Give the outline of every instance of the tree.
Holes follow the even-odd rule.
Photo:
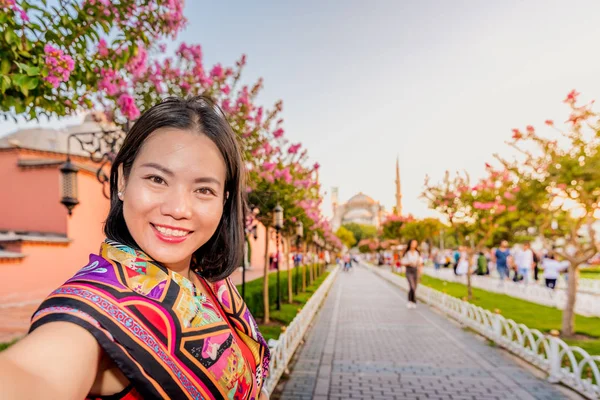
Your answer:
[[[377,237],[377,230],[375,226],[361,224],[355,223],[347,223],[342,225],[346,229],[350,231],[354,236],[357,242],[360,243],[364,239],[368,239]]]
[[[521,190],[516,181],[511,175],[509,170],[495,170],[490,164],[486,164],[487,175],[471,187],[469,175],[462,176],[457,174],[455,179],[451,181],[446,173],[446,180],[439,185],[427,185],[425,195],[430,201],[430,207],[452,214],[451,220],[457,234],[461,236],[460,242],[468,242],[468,260],[467,283],[468,299],[472,300],[471,275],[471,262],[474,254],[482,250],[497,230],[501,228],[501,224],[511,219],[518,218],[516,194]]]
[[[113,96],[121,111],[130,117],[134,117],[129,94],[125,91],[112,93],[112,89],[126,76],[137,74],[145,61],[147,51],[163,38],[174,37],[183,27],[186,21],[183,15],[183,0],[151,0],[143,3],[133,0],[122,0],[118,2],[99,0],[60,2],[56,5],[48,5],[46,0],[37,1],[21,0],[18,4],[13,0],[0,2],[0,95],[0,113],[6,118],[21,115],[28,119],[35,119],[40,115],[65,116],[80,108],[89,109],[97,107],[95,96]]]
[[[527,126],[524,132],[514,128],[510,146],[518,151],[520,158],[510,161],[497,157],[529,187],[530,207],[535,210],[535,221],[538,225],[538,231],[559,256],[569,261],[567,299],[562,321],[562,334],[567,337],[575,334],[575,308],[578,282],[578,268],[599,251],[594,227],[600,202],[600,115],[592,109],[592,103],[579,105],[577,101],[579,93],[573,90],[569,93],[564,101],[570,107],[570,114],[565,130],[557,129],[552,120],[546,120],[545,125],[554,128],[552,135],[539,135],[533,126]]]
[[[402,229],[405,223],[415,220],[412,215],[404,216],[399,216],[391,213],[383,223],[381,229],[381,235],[382,239],[403,240]]]
[[[356,244],[357,242],[352,232],[345,228],[346,227],[341,226],[336,232],[335,234],[347,248],[350,248]]]
[[[426,219],[408,221],[401,227],[401,236],[407,240],[415,239],[420,243],[427,241],[430,250],[432,246],[433,239],[439,235],[443,225],[438,219],[434,218],[424,218]]]

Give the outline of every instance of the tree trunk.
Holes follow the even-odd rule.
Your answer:
[[[474,254],[474,253],[473,249],[471,249],[467,251],[468,262],[467,277],[467,297],[468,301],[472,301],[472,294],[471,275],[472,271],[471,266],[471,262],[473,258]]]
[[[313,282],[314,276],[314,266],[313,261],[314,261],[311,247],[309,247],[309,259],[310,257],[309,264],[307,264],[307,265],[309,269],[309,284],[310,286]]]
[[[284,252],[287,269],[288,283],[288,303],[291,304],[293,303],[293,284],[292,286],[293,280],[293,261],[290,265],[290,258],[291,240],[289,237],[285,239],[284,238],[285,248]]]
[[[563,337],[569,337],[574,335],[575,331],[575,309],[579,275],[577,265],[571,264],[568,270],[567,302],[564,311],[563,309],[562,324],[562,333]]]
[[[306,258],[306,252],[307,254],[306,248],[307,246],[305,242],[304,247],[304,249],[302,257],[302,292],[306,292],[306,271],[307,267]]]
[[[269,278],[268,280],[269,272],[269,236],[270,232],[269,227],[265,226],[265,257],[264,268],[263,291],[264,315],[263,320],[264,324],[270,323],[270,316],[269,293]]]

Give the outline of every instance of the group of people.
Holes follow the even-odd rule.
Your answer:
[[[569,265],[568,261],[558,261],[552,251],[534,251],[528,241],[511,249],[507,241],[503,240],[498,247],[471,254],[466,246],[461,246],[454,250],[438,250],[434,252],[433,257],[435,269],[452,266],[456,275],[465,275],[469,273],[480,275],[489,275],[494,268],[501,280],[510,280],[527,284],[533,280],[538,281],[541,270],[545,285],[549,288],[554,289],[560,274],[568,269]]]

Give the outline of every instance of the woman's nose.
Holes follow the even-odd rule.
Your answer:
[[[161,212],[163,215],[167,215],[177,220],[186,219],[190,219],[192,214],[191,195],[188,191],[181,188],[172,188],[165,197],[161,206]]]

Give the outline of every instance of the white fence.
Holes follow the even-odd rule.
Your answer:
[[[472,287],[506,295],[535,303],[560,309],[564,309],[567,302],[567,292],[563,289],[557,289],[553,290],[546,287],[531,283],[526,285],[522,282],[517,283],[512,281],[496,279],[490,276],[482,276],[472,275],[471,280]],[[586,292],[578,291],[575,309],[575,313],[585,316],[600,316],[600,294],[595,295]],[[467,276],[456,276],[451,269],[442,269],[436,270],[429,268],[424,268],[422,272],[433,277],[452,282],[466,284],[467,280]]]
[[[268,390],[269,394],[271,394],[288,365],[294,353],[301,342],[312,320],[323,302],[337,275],[339,267],[335,267],[307,302],[302,309],[279,337],[275,346],[270,349],[271,355],[270,371],[264,387]]]
[[[598,295],[600,295],[600,279],[596,279],[580,278],[578,284],[578,292],[583,292]],[[557,288],[563,289],[567,289],[567,282],[564,280],[558,280],[557,283]]]
[[[561,383],[575,390],[590,399],[596,400],[600,398],[600,356],[592,356],[579,347],[572,347],[557,337],[546,335],[535,329],[531,329],[524,325],[474,305],[420,284],[417,294],[418,299],[439,309],[454,319],[465,325],[544,371],[549,374],[548,381],[555,383]],[[408,290],[406,279],[387,270],[371,266],[366,266],[372,271],[404,290]]]

